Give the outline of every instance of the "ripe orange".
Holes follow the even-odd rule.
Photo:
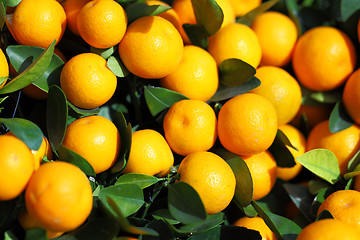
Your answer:
[[[313,222],[306,226],[300,233],[296,239],[299,240],[309,240],[318,239],[335,240],[339,239],[346,240],[355,240],[359,238],[359,233],[349,225],[345,224],[338,220],[334,219],[325,219]]]
[[[334,89],[342,85],[348,77],[353,72],[356,62],[356,51],[354,45],[348,36],[340,30],[329,26],[322,26],[320,27],[314,27],[303,34],[296,43],[292,59],[292,65],[296,75],[301,84],[310,89],[316,91],[325,91]]]
[[[221,27],[221,28],[226,26],[230,24],[235,22],[235,14],[232,6],[230,2],[230,0],[216,0],[216,2],[222,10],[223,14],[223,21]]]
[[[161,86],[180,93],[191,99],[206,101],[210,99],[214,95],[217,90],[219,82],[218,71],[217,65],[213,57],[208,52],[201,48],[193,45],[189,45],[184,47],[182,58],[177,68],[173,72],[162,78],[160,82]]]
[[[281,67],[288,64],[292,56],[293,51],[298,35],[296,26],[294,22],[286,15],[282,13],[273,11],[268,11],[260,15],[255,18],[251,25],[251,27],[254,31],[258,37],[261,46],[262,52],[262,58],[260,64],[261,66],[268,65]]]
[[[352,73],[345,83],[345,86],[343,92],[343,102],[345,106],[347,112],[353,120],[354,121],[358,124],[360,124],[360,112],[359,114],[360,100],[359,94],[360,86],[359,82],[360,80],[360,69],[358,69]]]
[[[143,78],[160,78],[164,77],[176,69],[181,59],[183,48],[183,41],[177,29],[167,20],[158,16],[146,16],[136,20],[129,25],[124,37],[119,45],[119,51],[120,57],[127,69],[134,74]]]
[[[161,134],[154,130],[150,129],[146,129],[133,132],[132,136],[132,140],[130,153],[128,161],[123,173],[136,173],[152,175],[158,175],[162,177],[169,173],[169,168],[173,165],[174,161],[174,157],[172,152],[168,144],[165,139]]]
[[[303,113],[306,118],[307,124],[310,131],[316,124],[326,120],[329,119],[330,114],[332,109],[331,105],[324,104],[314,105],[306,105],[302,104],[299,110],[296,115],[291,121],[290,123],[299,128],[300,128],[300,123]]]
[[[218,117],[218,134],[221,144],[228,150],[234,153],[242,156],[251,155],[265,151],[270,147],[275,138],[278,128],[276,111],[272,103],[263,96],[253,93],[245,93],[232,98],[225,103],[220,110]]]
[[[44,156],[46,156],[50,161],[52,158],[52,151],[49,143],[46,137],[44,136],[40,147],[37,151],[33,150],[31,150],[32,153],[34,157],[34,170],[37,170],[39,167]]]
[[[257,68],[260,62],[262,54],[261,50],[261,46],[259,42],[258,37],[252,29],[246,25],[238,23],[232,23],[222,28],[209,38],[208,51],[213,56],[219,66],[222,61],[231,58],[237,58],[242,60],[253,66],[255,68]]]
[[[9,75],[9,66],[5,55],[3,51],[0,48],[0,77],[8,77]],[[1,88],[5,85],[6,81],[2,82],[4,83],[0,83],[0,88]]]
[[[8,14],[6,17],[6,24],[15,40],[20,44],[25,45],[36,46],[46,48],[55,40],[58,43],[62,37],[66,27],[66,15],[64,10],[60,3],[55,0],[22,0],[16,8],[13,14]]]
[[[271,66],[263,66],[258,68],[255,75],[261,82],[260,86],[250,91],[251,92],[261,95],[268,99],[275,107],[278,118],[278,124],[281,125],[289,123],[295,116],[299,109],[301,104],[302,97],[302,93],[299,84],[294,77],[290,75],[287,71],[279,67]]]
[[[19,139],[12,134],[6,134],[4,135],[0,135],[0,169],[2,169],[2,172],[0,176],[0,201],[4,201],[13,199],[20,195],[28,184],[28,182],[34,171],[34,158],[29,148]]]
[[[263,0],[230,0],[230,2],[234,10],[236,17],[240,17],[244,15],[260,5],[262,1]]]
[[[92,115],[94,116],[83,117],[74,121],[68,125],[62,145],[72,150],[80,155],[88,161],[94,169],[96,173],[100,173],[110,168],[115,162],[120,150],[121,141],[119,133],[115,125],[108,119],[102,116]]]
[[[48,162],[41,165],[31,178],[25,192],[25,203],[28,213],[36,219],[43,228],[56,232],[63,232],[70,231],[80,226],[88,217],[92,209],[93,198],[91,186],[85,174],[76,166],[66,162],[57,161],[53,162]]]
[[[78,30],[77,21],[78,16],[80,11],[84,5],[91,1],[92,0],[66,0],[61,3],[63,7],[66,14],[67,24],[67,28],[73,33],[77,35],[80,35]]]
[[[127,27],[127,16],[124,10],[120,4],[113,0],[93,0],[83,6],[78,14],[77,21],[77,25],[80,36],[90,45],[96,48],[102,49],[111,47],[116,45],[120,42],[124,35],[126,31]]]
[[[277,239],[276,236],[270,229],[266,224],[262,218],[258,216],[254,217],[249,217],[245,216],[237,220],[233,223],[233,225],[247,228],[248,229],[255,230],[259,232],[263,240],[275,240]]]
[[[116,89],[117,83],[117,78],[113,72],[108,67],[105,59],[98,55],[93,53],[82,53],[71,58],[63,67],[60,77],[60,81],[61,87],[69,101],[76,106],[80,108],[89,109],[95,108],[100,106],[107,102],[113,95]]]
[[[171,149],[178,154],[185,156],[193,152],[209,150],[215,143],[217,136],[216,126],[217,122],[216,116],[214,110],[205,102],[198,100],[182,100],[173,104],[165,115],[163,122],[163,127],[166,139]]]
[[[262,198],[266,196],[272,189],[275,183],[277,175],[276,174],[276,162],[272,155],[267,151],[248,156],[242,156],[243,159],[246,163],[248,167],[251,174],[253,185],[253,200],[257,200]]]
[[[228,206],[234,196],[236,181],[235,176],[230,166],[222,158],[215,154],[210,152],[201,151],[199,152],[195,152],[188,155],[184,158],[180,164],[178,171],[180,175],[180,181],[186,182],[194,188],[200,197],[208,214],[214,214],[220,212]]]
[[[305,153],[306,147],[306,141],[305,137],[300,130],[289,124],[285,124],[287,125],[283,125],[279,126],[279,128],[288,138],[290,142],[297,150],[289,146],[287,146],[287,147],[291,153],[294,158],[296,165],[292,167],[288,168],[282,167],[277,167],[277,177],[282,179],[286,181],[290,180],[297,176],[302,169],[302,165],[298,162],[296,161],[296,157],[297,157]]]
[[[358,125],[354,125],[348,128],[336,133],[331,133],[329,129],[329,122],[330,121],[326,120],[316,125],[309,133],[307,142],[306,151],[318,148],[323,148],[332,151],[337,157],[341,173],[342,174],[346,173],[349,160],[351,159],[360,148],[360,128]]]
[[[177,14],[179,18],[180,24],[182,26],[185,24],[196,24],[196,19],[191,1],[192,0],[174,0],[171,6]],[[180,33],[182,37],[185,44],[191,44],[191,42],[188,36],[186,34],[184,30],[182,34],[181,30]]]
[[[324,210],[328,210],[332,215],[336,219],[342,222],[347,224],[357,230],[357,236],[360,236],[360,217],[358,213],[360,210],[360,192],[353,190],[338,190],[327,197],[324,201],[320,206],[318,210],[318,215]]]

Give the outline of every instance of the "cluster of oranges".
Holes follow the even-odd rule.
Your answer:
[[[299,175],[304,168],[295,158],[311,150],[322,148],[332,151],[338,160],[339,168],[342,176],[347,173],[349,162],[360,149],[360,81],[360,70],[356,70],[357,62],[356,42],[339,29],[329,26],[314,27],[300,35],[294,21],[286,15],[276,11],[267,11],[258,15],[249,26],[235,21],[260,5],[262,1],[226,0],[216,0],[223,13],[223,21],[218,31],[209,37],[206,49],[193,45],[183,26],[198,23],[191,0],[174,0],[170,4],[157,0],[150,0],[129,5],[112,0],[23,0],[14,8],[7,7],[6,25],[14,41],[21,45],[48,48],[53,41],[60,42],[65,32],[76,36],[93,49],[115,49],[114,54],[135,79],[145,79],[160,87],[182,94],[186,98],[171,105],[164,114],[161,124],[157,129],[139,127],[131,136],[131,149],[121,174],[135,173],[161,177],[168,175],[172,166],[177,165],[177,181],[186,182],[196,190],[208,214],[216,214],[227,208],[233,200],[239,178],[226,161],[212,149],[222,148],[241,157],[250,172],[253,186],[252,201],[262,199],[271,192],[277,179],[289,181]],[[88,178],[77,166],[57,160],[45,135],[39,150],[32,150],[11,132],[0,135],[0,168],[3,172],[0,177],[0,201],[12,200],[24,193],[25,208],[18,212],[18,221],[24,229],[40,227],[46,229],[48,238],[53,238],[80,227],[90,215],[93,205],[93,192]],[[107,66],[107,60],[92,51],[80,53],[68,59],[56,48],[55,53],[65,62],[59,77],[59,85],[70,103],[79,108],[88,110],[102,107],[120,91],[121,79]],[[105,117],[96,114],[80,117],[68,124],[61,145],[77,153],[89,163],[96,174],[104,173],[114,165],[122,148],[121,136],[115,124]],[[352,190],[337,191],[324,201],[317,213],[325,209],[331,212],[336,220],[322,220],[312,223],[301,232],[298,239],[318,239],[317,234],[343,233],[338,238],[344,239],[344,234],[349,234],[348,239],[357,239],[360,234],[359,214],[347,205],[360,206],[360,178],[356,177]],[[217,102],[217,112],[211,99],[218,90],[221,77],[219,67],[226,59],[239,59],[257,70],[255,76],[262,82],[259,86],[245,93]],[[336,133],[330,131],[329,120],[331,108],[323,104],[308,106],[302,103],[304,88],[314,92],[326,92],[341,89],[343,104],[354,125]],[[293,147],[287,146],[296,163],[293,167],[280,167],[269,149],[280,131],[285,134]],[[275,235],[260,216],[241,218],[231,224],[259,231],[263,239],[276,239]],[[166,10],[157,15],[129,18],[126,11],[138,3],[148,6],[162,6]],[[0,77],[17,76],[4,52],[0,50]],[[33,84],[21,90],[31,98],[46,99],[48,93]],[[300,131],[300,125],[305,116],[309,132]],[[10,80],[0,81],[0,88],[5,87]],[[43,157],[52,161],[44,162]]]

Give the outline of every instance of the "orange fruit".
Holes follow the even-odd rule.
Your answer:
[[[124,37],[119,45],[119,51],[120,57],[127,69],[134,74],[143,78],[160,78],[164,77],[176,69],[181,59],[183,48],[183,41],[178,31],[170,21],[158,16],[145,16],[136,20],[129,25]]]
[[[150,129],[142,129],[144,130],[139,130],[132,133],[132,140],[130,153],[128,161],[123,173],[136,173],[152,175],[158,175],[162,177],[169,173],[169,168],[173,165],[174,161],[174,157],[172,152],[168,144],[163,136],[158,132],[154,130]]]
[[[186,99],[177,102],[172,105],[166,114],[163,121],[163,127],[166,139],[171,149],[179,155],[185,156],[193,152],[209,150],[215,143],[217,136],[216,126],[217,122],[216,116],[214,110],[205,102],[198,100],[190,100]]]
[[[327,197],[324,201],[320,206],[318,210],[318,215],[324,210],[328,210],[332,215],[336,219],[351,226],[352,228],[357,230],[358,234],[357,236],[360,236],[360,217],[358,213],[360,210],[360,192],[355,190],[338,190]]]
[[[262,1],[263,0],[230,0],[230,2],[233,8],[236,17],[240,17],[244,15],[260,5]]]
[[[268,65],[281,67],[288,64],[292,56],[293,51],[298,35],[296,26],[294,22],[286,15],[282,13],[273,11],[268,11],[262,14],[261,14],[255,18],[251,25],[251,27],[254,31],[258,37],[261,46],[262,52],[262,58],[260,64],[261,66]]]
[[[3,77],[8,77],[9,75],[9,66],[5,55],[3,51],[0,48],[0,78]],[[1,88],[5,85],[6,81],[5,81],[1,83],[0,84],[0,88]]]
[[[345,87],[344,87],[342,99],[347,112],[353,120],[355,122],[360,125],[360,115],[359,110],[360,104],[360,98],[358,94],[358,92],[360,89],[360,84],[358,83],[360,79],[360,69],[358,69],[352,73],[345,83]]]
[[[235,176],[230,166],[220,157],[213,153],[204,151],[200,151],[189,154],[185,157],[180,164],[178,171],[180,175],[179,181],[186,182],[194,188],[200,197],[208,214],[214,214],[220,212],[228,206],[234,196],[236,181]]]
[[[218,119],[218,134],[221,144],[228,150],[234,153],[242,156],[251,155],[265,151],[270,147],[275,138],[278,128],[276,111],[272,103],[263,96],[253,93],[245,93],[234,97],[227,101],[222,107],[219,112]]]
[[[92,0],[66,0],[61,3],[63,7],[66,14],[67,24],[67,28],[73,33],[80,36],[77,24],[77,20],[79,13],[83,6],[84,6],[89,2]]]
[[[329,119],[332,108],[332,107],[333,106],[324,104],[314,105],[306,105],[302,104],[299,110],[295,116],[291,121],[290,123],[299,128],[300,128],[300,124],[302,115],[306,117],[307,124],[309,129],[311,129],[318,123],[326,120]]]
[[[93,204],[92,188],[85,174],[76,166],[66,162],[57,161],[53,162],[48,162],[41,165],[31,178],[25,192],[25,203],[28,213],[35,218],[39,222],[41,227],[54,232],[64,232],[73,230],[82,225],[91,212]]]
[[[32,153],[34,157],[34,170],[37,170],[39,167],[44,156],[45,156],[50,160],[52,157],[52,151],[49,143],[46,137],[44,136],[40,147],[37,151],[33,150],[31,150]]]
[[[117,86],[117,77],[107,66],[107,61],[98,55],[93,53],[82,53],[71,58],[64,66],[61,72],[60,79],[61,87],[69,101],[76,106],[80,108],[89,109],[95,108],[100,106],[107,102],[113,95]]]
[[[298,162],[296,161],[296,157],[297,157],[305,153],[306,147],[306,141],[305,137],[300,130],[293,126],[289,124],[285,124],[287,125],[283,125],[279,126],[279,128],[288,138],[290,142],[297,150],[289,146],[287,146],[287,147],[291,153],[294,158],[296,165],[292,167],[288,168],[284,167],[277,167],[277,177],[283,179],[281,180],[287,181],[292,179],[298,175],[302,169],[302,165]]]
[[[244,156],[242,157],[249,169],[252,178],[253,186],[253,200],[257,200],[262,198],[266,196],[272,189],[275,183],[277,175],[276,174],[276,162],[272,155],[267,151],[263,151],[263,152],[248,156]]]
[[[115,125],[108,119],[101,116],[94,115],[92,116],[83,117],[74,121],[68,125],[62,145],[72,150],[87,160],[94,169],[96,174],[108,170],[115,162],[120,150],[121,141],[119,133]]]
[[[236,226],[244,227],[251,230],[255,230],[259,232],[263,240],[275,240],[277,239],[276,236],[270,229],[262,218],[258,216],[254,217],[249,217],[245,216],[237,220],[232,224]]]
[[[331,133],[329,129],[329,121],[325,119],[325,121],[318,123],[310,132],[308,136],[306,150],[307,151],[318,148],[323,148],[332,151],[336,156],[338,160],[339,165],[341,174],[347,173],[347,166],[349,161],[355,154],[360,148],[360,127],[357,125],[353,125],[348,128],[336,133]]]
[[[296,238],[298,240],[311,240],[315,239],[332,240],[342,239],[343,240],[354,240],[359,238],[359,233],[350,226],[341,222],[341,221],[334,219],[321,219],[323,220],[316,221],[311,223],[304,228]]]
[[[316,91],[326,91],[334,89],[341,86],[353,71],[356,63],[356,51],[354,45],[348,36],[340,30],[329,26],[321,26],[319,27],[314,27],[303,34],[298,40],[295,46],[292,59],[292,65],[298,80],[301,84],[310,89]]]
[[[113,0],[93,0],[83,6],[78,14],[77,21],[77,25],[80,36],[90,45],[96,48],[102,49],[111,47],[116,45],[120,42],[124,35],[126,31],[127,27],[127,16],[124,10],[120,4]]]
[[[47,48],[55,39],[58,44],[62,37],[66,27],[66,15],[64,10],[60,3],[55,0],[22,0],[17,6],[13,14],[8,14],[6,17],[6,24],[12,35],[19,44]]]
[[[268,99],[275,107],[278,118],[278,124],[281,125],[289,123],[293,119],[297,113],[301,105],[302,95],[301,89],[299,84],[294,77],[290,75],[287,71],[279,67],[271,66],[263,66],[258,68],[255,75],[261,82],[260,86],[250,91],[251,92],[261,95]]]
[[[216,0],[216,2],[222,10],[223,14],[223,21],[221,27],[221,28],[226,26],[232,23],[235,23],[235,19],[236,19],[234,11],[232,6],[230,2],[230,0]]]
[[[172,72],[160,80],[161,86],[180,93],[191,99],[206,101],[210,99],[214,95],[217,90],[219,82],[218,71],[217,65],[213,57],[205,50],[199,47],[192,45],[185,46],[181,61],[176,69]]]
[[[4,201],[13,199],[20,195],[26,187],[30,178],[34,171],[34,158],[29,148],[19,139],[12,134],[6,134],[4,135],[0,135],[0,169],[2,169],[2,172],[0,176],[0,201]]]
[[[219,66],[222,61],[231,58],[236,58],[248,63],[255,68],[257,68],[260,62],[262,54],[261,50],[261,46],[259,42],[258,37],[252,29],[246,25],[238,23],[232,23],[222,28],[209,38],[208,51],[213,56]]]

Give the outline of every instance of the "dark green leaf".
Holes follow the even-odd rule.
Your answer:
[[[143,189],[152,185],[158,182],[160,180],[156,177],[144,174],[132,173],[127,173],[129,174],[124,174],[119,177],[115,184],[119,184],[130,183],[138,185],[141,189]]]
[[[115,53],[116,49],[116,46],[105,49],[101,49],[90,46],[90,52],[94,53],[99,55],[105,59],[107,59]]]
[[[223,17],[223,12],[219,5],[217,4],[215,0],[191,0],[197,24],[204,26],[205,29],[209,36],[210,36],[216,33],[220,28],[222,24],[224,16]]]
[[[341,2],[340,11],[341,19],[344,23],[345,22],[354,14],[358,11],[360,10],[360,0],[350,0],[352,1],[346,0],[342,0]]]
[[[333,187],[331,187],[327,188],[321,189],[314,199],[312,206],[311,204],[312,210],[312,214],[316,216],[318,215],[318,210],[320,206],[328,196],[330,196],[333,192],[337,191],[337,189]]]
[[[5,23],[6,11],[6,7],[3,1],[1,1],[0,4],[0,30],[4,27]]]
[[[219,66],[220,78],[220,80],[223,85],[232,87],[233,86],[238,86],[244,83],[254,76],[256,72],[255,68],[240,59],[232,58],[231,59],[227,59],[222,62]]]
[[[71,103],[72,102],[67,101],[67,105],[70,107],[70,111],[71,110],[78,115],[78,117],[82,116],[86,116],[95,115],[99,113],[100,111],[100,109],[99,108],[89,109],[82,109],[77,107]]]
[[[181,222],[185,224],[190,224],[206,220],[207,216],[204,206],[197,192],[188,184],[184,182],[179,182],[169,185],[168,194],[168,208],[173,217]]]
[[[354,170],[360,163],[360,150],[358,150],[355,154],[350,160],[348,164],[348,171],[350,172]]]
[[[220,213],[209,215],[208,215],[206,220],[204,221],[199,222],[191,224],[185,225],[181,227],[180,228],[181,231],[192,232],[199,232],[206,231],[215,227],[218,226],[224,222],[224,213],[222,212],[218,212]]]
[[[42,228],[36,228],[32,229],[26,230],[25,235],[25,240],[47,240],[47,237],[46,230]]]
[[[349,172],[345,174],[343,175],[345,176],[343,176],[345,180],[348,180],[357,176],[360,175],[360,170],[354,170],[356,171]]]
[[[240,227],[232,225],[225,225],[221,226],[218,226],[207,231],[205,231],[188,238],[190,240],[204,240],[202,239],[211,240],[237,240],[241,239],[252,240],[261,240],[262,238],[259,232],[254,230],[252,230],[242,227]]]
[[[270,153],[272,154],[276,161],[278,167],[292,167],[296,165],[294,158],[292,154],[287,147],[287,145],[293,147],[295,150],[295,148],[290,142],[286,135],[280,130],[278,130],[275,138],[272,144],[269,148]]]
[[[341,91],[336,90],[336,91],[318,92],[314,92],[310,94],[310,98],[320,103],[330,104],[334,104],[341,100],[342,98],[342,91]]]
[[[7,6],[11,7],[15,7],[22,1],[20,0],[6,0]]]
[[[288,16],[292,19],[296,26],[298,35],[299,36],[301,35],[303,31],[300,21],[301,18],[299,12],[299,7],[297,3],[297,0],[287,0],[286,2],[286,6],[288,14]]]
[[[0,123],[3,123],[14,135],[25,143],[30,149],[34,150],[38,150],[43,140],[43,134],[41,130],[37,125],[30,121],[26,119],[20,118],[10,118],[8,119],[4,118],[0,118]]]
[[[0,87],[3,83],[4,82],[9,78],[7,77],[0,77]]]
[[[266,11],[276,4],[279,1],[277,0],[271,0],[261,4],[261,5],[247,13],[247,14],[241,17],[236,21],[239,23],[241,23],[250,26],[253,20],[260,14]]]
[[[308,187],[309,191],[312,195],[316,195],[318,193],[323,189],[328,188],[332,185],[326,181],[323,180],[318,178],[314,178],[316,179],[310,179],[308,183]]]
[[[146,235],[142,236],[142,240],[156,240],[160,239],[173,240],[178,239],[174,237],[174,233],[173,232],[164,221],[160,220],[154,220],[152,221],[146,225],[147,228],[152,229],[160,234],[158,235],[160,236],[152,236]]]
[[[185,31],[188,36],[190,40],[193,45],[198,46],[204,49],[207,49],[209,41],[208,38],[208,34],[205,29],[204,26],[196,24],[183,24],[184,31]]]
[[[330,115],[329,122],[329,128],[330,132],[335,133],[345,129],[353,125],[354,123],[351,118],[347,115],[346,110],[342,102],[337,102]]]
[[[296,160],[302,164],[306,168],[319,177],[327,181],[332,184],[336,183],[339,179],[340,175],[340,171],[337,158],[334,153],[328,150],[324,149],[313,149],[297,157]]]
[[[120,59],[116,58],[113,56],[112,56],[108,58],[107,63],[108,68],[118,77],[126,77],[129,73],[129,72],[121,61]]]
[[[161,5],[153,5],[149,6],[149,5],[143,2],[137,2],[133,4],[126,8],[126,12],[128,20],[128,23],[131,23],[137,19],[141,17],[148,16],[153,16],[158,15],[166,11],[171,8],[169,6]]]
[[[327,210],[326,209],[324,210],[317,216],[316,221],[318,221],[324,219],[332,219],[334,218],[332,214]]]
[[[164,220],[170,224],[175,225],[173,224],[178,224],[181,222],[177,220],[173,218],[173,217],[168,209],[158,209],[152,213],[152,217],[154,217],[156,219],[160,219]]]

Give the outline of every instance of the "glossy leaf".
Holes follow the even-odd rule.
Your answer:
[[[164,220],[170,224],[172,225],[181,223],[173,217],[168,209],[157,209],[159,210],[155,210],[152,214],[152,217],[156,218],[154,219],[159,219]]]
[[[2,1],[0,1],[0,30],[2,30],[5,25],[6,9],[5,3]]]
[[[353,125],[354,124],[353,120],[349,117],[343,104],[344,103],[338,102],[333,109],[330,115],[329,122],[329,128],[330,132],[335,133],[345,129]]]
[[[340,176],[340,171],[337,158],[336,158],[335,154],[328,150],[324,149],[313,149],[297,157],[296,160],[302,164],[306,168],[319,177],[333,184],[337,182]]]
[[[7,6],[11,7],[15,7],[19,4],[21,0],[6,0]]]
[[[348,171],[350,171],[350,172],[354,170],[360,163],[360,150],[358,150],[355,154],[350,160],[348,164]]]
[[[100,109],[99,108],[89,109],[85,109],[79,108],[72,104],[71,102],[67,101],[67,105],[70,107],[70,111],[74,111],[73,112],[77,114],[79,118],[81,116],[86,116],[95,115],[99,113],[100,111]],[[72,112],[69,112],[69,113],[70,114]]]
[[[143,2],[137,2],[135,3],[130,5],[130,6],[126,8],[126,12],[128,20],[128,23],[131,23],[137,19],[141,17],[148,16],[153,16],[158,15],[170,9],[170,7],[163,5],[154,5],[150,6]]]
[[[204,206],[197,192],[188,184],[184,182],[179,182],[169,185],[168,190],[168,208],[172,216],[177,220],[185,224],[190,224],[206,220],[207,216]]]
[[[319,191],[319,193],[317,193],[311,206],[312,210],[312,214],[315,216],[319,215],[318,214],[318,210],[320,206],[328,196],[329,196],[334,192],[339,190],[333,187],[328,187],[330,188],[325,188]]]
[[[259,6],[249,12],[243,16],[238,19],[237,22],[240,23],[250,26],[253,20],[260,14],[266,11],[275,5],[278,1],[279,0],[270,0],[268,1],[263,3]]]
[[[176,240],[176,239],[173,232],[164,221],[155,219],[148,223],[145,227],[151,229],[152,229],[157,232],[158,232],[159,235],[155,237],[155,236],[146,235],[142,236],[141,240],[156,240],[161,239],[172,240]]]
[[[340,91],[336,90],[336,91],[316,92],[314,92],[310,94],[310,98],[320,103],[330,104],[334,104],[341,100],[342,98],[342,91]]]
[[[4,240],[20,240],[14,235],[15,234],[10,231],[6,231],[4,234]]]
[[[185,225],[179,228],[181,231],[190,232],[188,233],[195,232],[200,232],[208,230],[220,225],[221,224],[225,221],[224,220],[225,217],[223,212],[218,212],[220,213],[209,215],[208,215],[205,221],[201,221],[196,223],[190,224]]]
[[[211,240],[216,240],[220,239],[233,240],[243,239],[250,240],[261,240],[262,238],[259,232],[257,231],[248,229],[244,227],[240,227],[232,225],[225,225],[221,226],[218,226],[207,231],[201,232],[187,239],[192,240],[204,240],[202,239]]]
[[[322,190],[330,187],[331,185],[331,184],[324,180],[317,178],[313,179],[310,179],[308,183],[308,187],[309,191],[312,195],[316,195],[318,193]]]
[[[292,167],[296,165],[294,158],[292,154],[289,150],[287,146],[294,147],[290,142],[286,135],[280,130],[278,130],[275,138],[272,144],[268,149],[275,159],[278,167]]]
[[[7,77],[0,77],[0,86],[9,78]]]
[[[221,83],[226,86],[238,86],[244,83],[254,76],[256,72],[255,68],[240,59],[232,58],[231,59],[227,59],[221,62],[219,66],[220,78]]]
[[[301,25],[300,20],[299,8],[297,4],[297,0],[287,0],[286,3],[286,9],[290,18],[292,19],[296,26],[298,35],[299,36],[302,34],[303,30]]]
[[[112,56],[108,58],[107,63],[108,68],[118,77],[126,77],[129,73],[129,72],[121,61],[120,59],[116,58],[113,56]]]
[[[141,189],[143,189],[157,183],[160,180],[156,177],[144,174],[132,173],[127,173],[129,174],[124,174],[119,177],[115,184],[134,184],[138,185]]]
[[[101,49],[90,46],[90,52],[93,53],[97,54],[104,58],[105,59],[107,59],[114,54],[117,49],[114,45],[114,47],[107,48],[105,49]]]
[[[360,0],[350,0],[352,1],[346,0],[342,0],[341,2],[340,11],[341,19],[344,23],[345,22],[353,15],[358,11],[360,10]]]
[[[208,38],[208,34],[205,29],[204,26],[196,24],[183,24],[184,31],[185,31],[190,40],[193,45],[200,47],[204,49],[207,49],[209,41]]]
[[[202,25],[205,29],[209,36],[210,36],[216,33],[220,28],[222,24],[224,16],[223,17],[223,12],[219,5],[217,4],[215,0],[191,0],[191,1],[196,19],[197,24]]]

